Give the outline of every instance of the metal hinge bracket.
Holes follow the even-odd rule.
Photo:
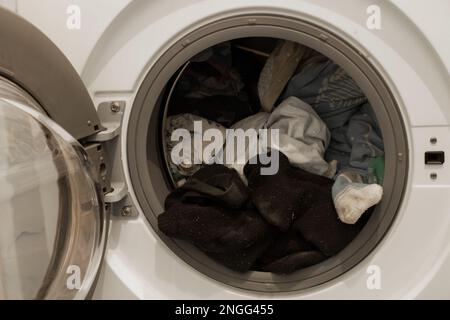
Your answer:
[[[103,102],[99,104],[97,110],[101,123],[105,130],[88,137],[85,142],[85,148],[91,160],[96,168],[101,168],[99,171],[99,179],[103,186],[105,207],[110,212],[112,217],[132,218],[138,215],[130,199],[127,186],[125,180],[122,163],[116,163],[116,159],[121,159],[120,151],[122,121],[126,105],[126,101],[112,101],[110,102]],[[98,150],[102,150],[102,155],[98,156],[88,150]],[[98,162],[101,158],[103,162]]]

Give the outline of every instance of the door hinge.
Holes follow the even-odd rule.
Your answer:
[[[113,217],[132,218],[138,215],[136,210],[131,201],[126,183],[121,160],[120,148],[121,142],[121,131],[124,112],[127,105],[125,101],[100,102],[97,110],[101,123],[105,130],[88,137],[84,142],[84,146],[88,155],[94,166],[98,171],[98,178],[103,189],[105,206]]]
[[[126,101],[116,101],[112,102],[104,102],[99,105],[97,109],[98,115],[100,119],[101,124],[105,129],[87,138],[89,141],[102,142],[109,141],[119,136],[121,128],[124,112],[126,105]]]

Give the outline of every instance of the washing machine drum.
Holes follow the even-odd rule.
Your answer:
[[[102,128],[93,104],[80,78],[69,62],[51,41],[29,23],[0,7],[0,186],[0,299],[81,299],[89,296],[103,256],[108,221],[103,202],[103,187],[98,181],[98,177],[86,150],[78,141],[99,132]]]

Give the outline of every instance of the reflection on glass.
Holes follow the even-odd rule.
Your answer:
[[[34,298],[45,276],[52,254],[56,232],[59,208],[59,194],[58,183],[59,175],[55,163],[58,159],[54,155],[47,140],[45,131],[39,123],[24,113],[0,101],[0,243],[0,298]]]
[[[105,219],[103,209],[99,202],[97,185],[92,180],[87,160],[80,146],[64,131],[42,114],[24,105],[24,99],[19,101],[10,95],[3,99],[0,80],[0,299],[29,299],[40,298],[61,299],[84,298],[94,280],[101,257],[105,236],[104,227]],[[79,270],[80,280],[68,278],[73,275],[74,270]]]

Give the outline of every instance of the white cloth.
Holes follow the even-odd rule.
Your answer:
[[[339,218],[343,223],[350,224],[355,224],[364,213],[371,207],[377,204],[381,201],[383,193],[383,187],[377,184],[365,184],[361,175],[353,170],[348,170],[339,174],[332,189],[332,195],[335,207]]]
[[[234,155],[234,160],[230,163],[224,163],[228,167],[234,169],[238,172],[244,182],[247,184],[247,180],[244,174],[244,168],[249,159],[250,159],[258,155],[258,149],[250,150],[249,143],[250,145],[250,140],[245,140],[245,150],[237,150],[237,146],[233,149]],[[253,129],[257,131],[261,129],[267,129],[266,126],[268,120],[271,114],[266,112],[261,112],[256,114],[242,120],[234,124],[231,129],[235,130],[240,129],[246,131],[250,129]],[[227,151],[224,149],[224,158],[226,158]],[[227,136],[227,142],[230,138],[230,135]],[[259,136],[258,139],[259,142]]]
[[[267,127],[271,129],[279,129],[280,137],[279,145],[272,144],[272,148],[277,149],[288,157],[290,162],[294,166],[299,167],[314,174],[323,175],[327,173],[330,166],[324,159],[324,155],[330,141],[330,133],[326,125],[312,108],[312,107],[295,97],[289,97],[280,104],[271,114],[267,122]]]
[[[268,147],[278,150],[286,155],[293,166],[299,167],[314,174],[323,175],[330,177],[334,176],[336,167],[335,163],[327,163],[324,159],[324,154],[329,143],[330,139],[330,134],[326,125],[309,105],[295,97],[290,97],[283,101],[271,114],[264,112],[259,113],[240,121],[233,126],[233,129],[240,129],[247,130],[251,128],[258,130],[261,129],[278,130],[279,134],[279,142],[271,140]],[[249,144],[247,141],[245,153],[241,150],[235,150],[235,163],[227,165],[238,171],[245,182],[246,180],[244,176],[243,169],[248,160],[257,155],[250,152]],[[251,150],[255,151],[255,147]]]

